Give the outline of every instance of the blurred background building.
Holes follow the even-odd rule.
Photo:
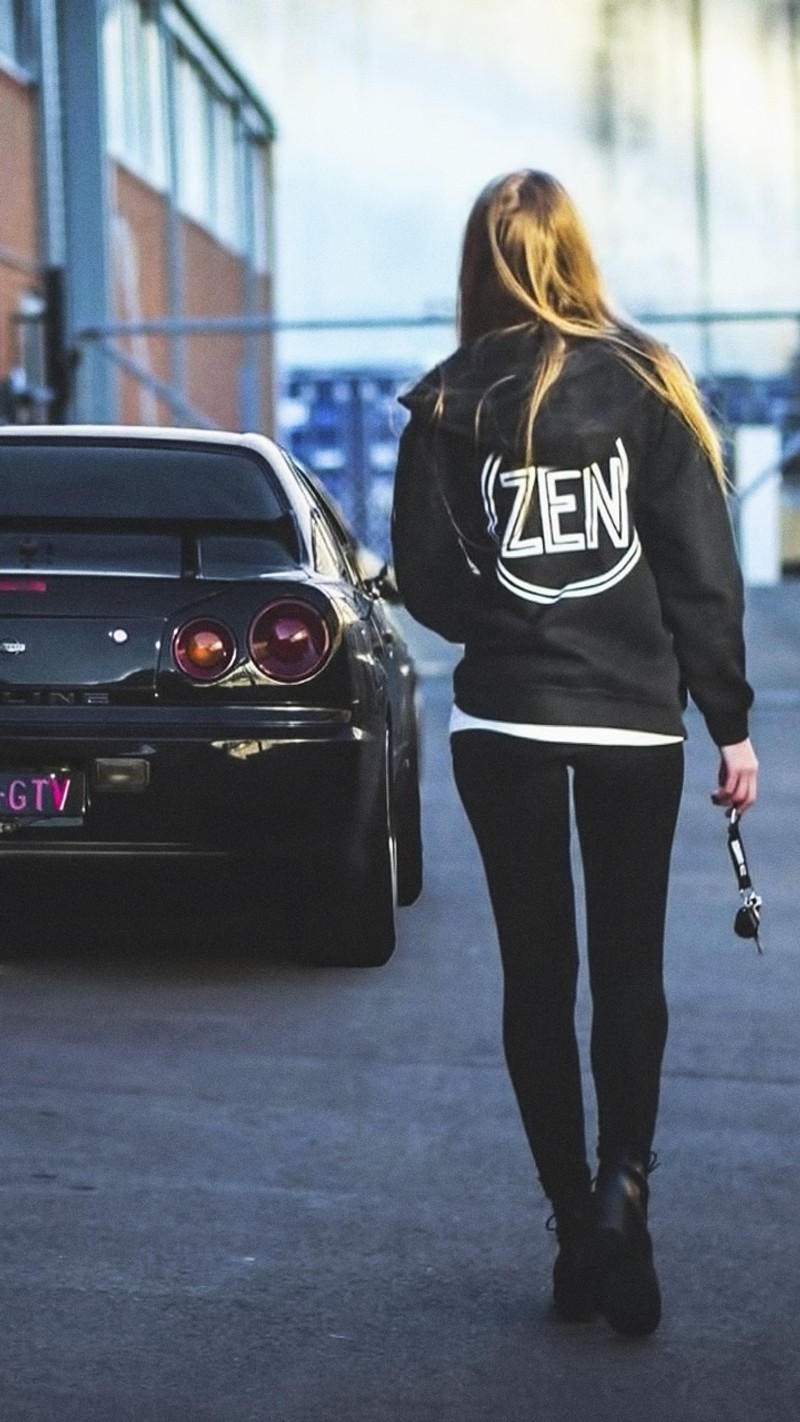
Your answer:
[[[121,0],[0,0],[0,296],[0,371],[6,418],[272,426],[275,376],[270,332],[182,335],[177,325],[272,314],[272,147],[274,129],[269,110],[185,5]]]
[[[0,0],[0,113],[8,139],[0,156],[0,366],[10,418],[82,418],[259,427],[278,434],[328,482],[363,537],[383,547],[399,418],[395,390],[452,348],[457,255],[466,213],[488,178],[519,166],[545,167],[561,177],[582,208],[616,304],[672,344],[694,370],[732,438],[740,425],[772,432],[772,440],[750,442],[765,467],[744,472],[780,511],[780,563],[800,570],[800,470],[790,454],[800,421],[800,0],[492,0],[40,0]]]
[[[800,420],[796,364],[800,324],[800,2],[792,0],[493,0],[195,0],[200,13],[270,100],[281,126],[276,165],[278,364],[291,398],[282,403],[282,429],[321,469],[335,461],[331,430],[381,425],[373,446],[379,465],[392,419],[384,402],[384,376],[425,368],[452,348],[455,275],[464,220],[474,197],[489,177],[522,166],[544,167],[560,176],[581,206],[617,305],[666,340],[689,362],[730,431],[749,422],[779,430],[779,453]],[[792,477],[782,487],[783,562],[800,563],[800,507]],[[349,412],[359,368],[370,413]],[[358,465],[369,470],[373,456],[368,448]],[[775,482],[760,495],[775,497]]]

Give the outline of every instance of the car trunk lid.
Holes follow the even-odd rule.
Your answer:
[[[128,686],[131,690],[154,688],[156,667],[164,623],[163,617],[102,617],[48,616],[26,617],[0,615],[0,688],[31,686],[42,688],[81,686],[99,688]]]
[[[178,616],[198,600],[199,580],[149,577],[98,577],[0,574],[0,692],[15,688],[83,688],[148,695],[153,693],[163,637]],[[203,584],[203,593],[213,595],[214,585]]]

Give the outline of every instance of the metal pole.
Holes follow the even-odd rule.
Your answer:
[[[84,327],[75,337],[83,342],[142,334],[233,334],[266,332],[407,329],[423,329],[433,327],[454,327],[454,317],[448,313],[413,317],[406,316],[288,319],[273,317],[265,314],[253,316],[240,315],[216,317],[152,318]],[[800,321],[800,312],[796,309],[764,309],[760,310],[712,310],[638,313],[635,319],[641,324],[696,325],[702,327],[719,323]]]
[[[42,195],[41,204],[45,260],[48,267],[63,267],[66,259],[66,244],[64,198],[64,169],[62,153],[62,121],[61,89],[58,56],[57,21],[55,0],[39,0],[39,43],[40,61],[39,84],[39,109],[42,157],[40,180]]]
[[[788,28],[793,124],[795,201],[796,211],[800,217],[800,0],[788,0]],[[800,331],[798,331],[798,343],[800,348]]]
[[[780,581],[781,571],[781,450],[780,430],[770,426],[739,426],[735,439],[735,473],[737,490],[743,499],[738,511],[738,531],[743,576],[747,586],[774,585]]]
[[[73,0],[56,8],[63,99],[64,215],[67,258],[65,269],[67,284],[65,294],[69,344],[77,338],[75,333],[87,327],[103,327],[110,318],[109,206],[101,41],[103,0]],[[113,422],[116,415],[116,393],[114,371],[106,359],[89,359],[79,372],[76,418],[102,423]]]
[[[692,117],[692,134],[698,266],[698,306],[707,311],[711,301],[711,265],[707,146],[705,126],[703,64],[703,0],[689,0],[689,19],[693,98]],[[705,374],[710,374],[713,367],[711,333],[709,324],[702,324],[700,328],[701,363]]]
[[[64,301],[65,273],[63,266],[52,265],[45,268],[43,274],[43,286],[45,302],[44,327],[45,367],[45,385],[51,393],[48,412],[48,421],[54,424],[66,423],[75,368],[73,354],[68,348],[66,339]]]
[[[258,315],[258,284],[255,266],[254,200],[248,130],[239,110],[236,123],[238,172],[237,191],[238,200],[242,205],[242,226],[245,233],[245,249],[243,253],[245,309],[246,315],[250,318]],[[244,359],[242,365],[240,395],[240,416],[242,430],[257,430],[261,428],[259,343],[258,332],[243,333]]]
[[[165,19],[162,6],[159,2],[155,14],[161,41],[164,69],[163,86],[168,142],[169,181],[167,190],[168,296],[170,317],[180,318],[183,312],[185,278],[183,243],[183,222],[178,203],[178,177],[180,158],[178,145],[179,123],[176,75],[176,49],[174,37]],[[169,344],[170,377],[173,385],[184,398],[187,392],[187,360],[186,343],[181,334],[175,334]]]
[[[115,347],[110,342],[102,341],[94,349],[95,360],[104,359],[117,366],[132,376],[146,389],[150,390],[168,404],[175,413],[188,425],[213,430],[219,428],[216,424],[183,397],[167,382],[162,381],[145,366],[133,357]]]

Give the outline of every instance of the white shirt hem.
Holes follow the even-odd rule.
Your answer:
[[[471,730],[492,731],[533,740],[560,743],[618,746],[652,746],[681,743],[684,737],[622,728],[595,726],[572,726],[502,721],[473,716],[453,705],[449,728],[450,734]]]

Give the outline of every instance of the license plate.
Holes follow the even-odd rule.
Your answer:
[[[23,820],[28,823],[73,823],[82,821],[85,805],[85,777],[83,773],[69,770],[40,770],[20,769],[0,771],[0,820]]]

